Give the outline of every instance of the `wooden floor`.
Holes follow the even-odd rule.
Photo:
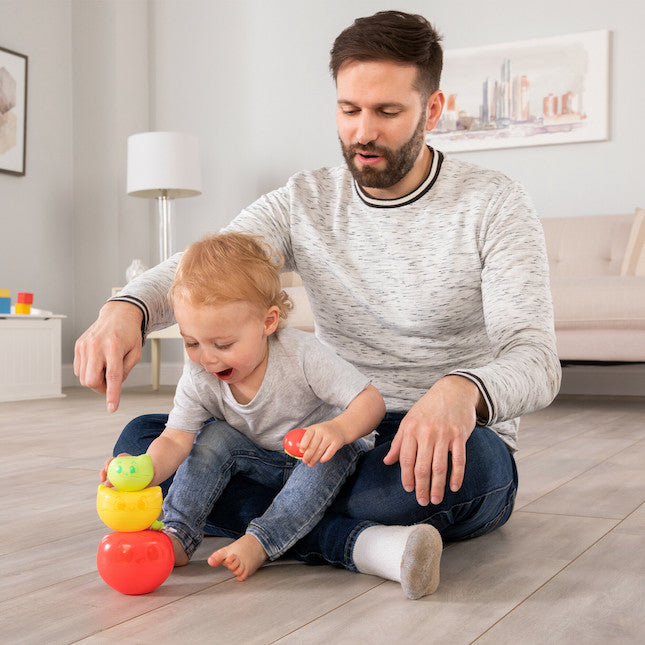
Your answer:
[[[491,535],[445,548],[440,588],[434,595],[418,601],[405,600],[398,584],[330,567],[310,567],[286,560],[267,567],[245,582],[237,582],[226,569],[208,568],[205,558],[223,539],[207,538],[188,567],[176,570],[160,588],[146,596],[123,596],[105,585],[95,569],[98,540],[109,531],[96,516],[95,501],[98,470],[124,423],[137,414],[169,410],[172,390],[127,389],[118,412],[109,417],[99,396],[81,389],[66,390],[67,398],[0,404],[0,480],[2,519],[0,530],[0,643],[99,643],[126,645],[132,643],[298,643],[450,643],[536,643],[645,643],[645,399],[564,398],[523,420],[518,458],[520,489],[516,511],[507,525]]]

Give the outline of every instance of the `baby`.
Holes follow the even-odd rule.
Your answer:
[[[190,361],[185,364],[165,431],[147,449],[154,463],[153,487],[177,472],[164,504],[164,529],[174,542],[176,566],[186,565],[203,538],[203,530],[208,514],[233,475],[241,474],[276,490],[275,499],[263,515],[252,520],[241,538],[213,553],[207,561],[213,566],[226,565],[240,581],[254,573],[265,561],[278,558],[318,523],[354,468],[360,455],[373,446],[373,433],[386,411],[381,395],[368,379],[310,334],[281,326],[292,305],[280,285],[279,268],[282,262],[261,239],[235,232],[210,236],[190,246],[183,254],[169,295]],[[307,429],[299,445],[304,454],[301,462],[283,451],[283,435],[298,426]]]

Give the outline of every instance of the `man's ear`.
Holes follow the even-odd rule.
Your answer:
[[[445,96],[441,89],[437,90],[429,97],[427,105],[427,117],[425,129],[429,131],[435,128],[441,116],[445,102]]]
[[[280,321],[280,311],[277,306],[273,306],[268,309],[265,317],[264,326],[264,335],[269,336],[275,332],[277,328]]]

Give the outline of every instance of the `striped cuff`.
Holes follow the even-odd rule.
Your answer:
[[[494,416],[494,408],[492,400],[483,381],[476,375],[467,371],[457,370],[452,372],[448,375],[457,375],[467,379],[474,383],[479,390],[485,403],[488,413],[488,418],[485,419],[478,416],[477,421],[478,425],[488,426],[493,422]]]
[[[149,311],[146,304],[141,300],[135,297],[126,295],[118,295],[109,299],[108,301],[120,301],[129,303],[139,308],[143,315],[141,326],[142,343],[145,342],[146,332],[149,322],[150,317],[149,315]]]

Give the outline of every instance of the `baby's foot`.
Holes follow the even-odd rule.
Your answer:
[[[258,540],[250,534],[246,534],[231,544],[216,551],[208,558],[208,564],[214,567],[220,566],[222,564],[228,568],[236,577],[240,581],[245,579],[257,571],[267,559],[267,555]]]
[[[189,558],[184,549],[181,543],[176,536],[168,532],[164,533],[170,538],[173,548],[175,559],[175,567],[179,567],[186,566],[189,562]]]

